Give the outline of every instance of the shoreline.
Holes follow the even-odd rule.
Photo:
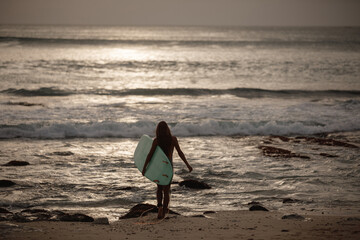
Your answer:
[[[360,131],[335,133],[326,137],[282,136],[267,136],[237,137],[233,136],[191,137],[184,138],[185,149],[198,143],[200,139],[208,144],[208,149],[201,149],[198,154],[192,156],[199,167],[199,176],[188,175],[180,169],[176,175],[172,188],[174,210],[187,216],[201,213],[206,210],[223,211],[229,211],[246,210],[250,202],[258,202],[271,211],[295,212],[299,214],[326,215],[344,215],[349,216],[360,213],[360,208],[355,204],[358,200],[349,185],[341,183],[343,176],[350,176],[356,184],[356,171]],[[37,171],[48,164],[57,161],[57,165],[51,166],[54,173],[59,174],[62,180],[66,170],[61,175],[57,172],[60,165],[65,170],[69,167],[82,173],[86,173],[78,163],[87,163],[94,171],[106,165],[100,164],[98,159],[107,158],[103,163],[111,166],[106,169],[111,176],[121,179],[119,173],[113,171],[114,167],[126,170],[126,174],[133,173],[134,178],[129,182],[113,185],[111,181],[103,183],[103,175],[99,175],[99,181],[93,182],[100,185],[93,188],[89,187],[89,175],[81,175],[83,182],[78,188],[81,192],[85,189],[85,193],[97,193],[101,196],[108,194],[105,199],[95,200],[83,198],[80,202],[76,201],[63,205],[40,203],[20,206],[16,204],[16,199],[1,206],[13,212],[19,212],[26,209],[37,208],[53,211],[80,212],[95,217],[106,217],[112,222],[116,220],[120,214],[125,214],[132,204],[141,203],[156,204],[155,191],[153,186],[149,184],[133,166],[132,154],[125,155],[120,158],[118,154],[113,155],[113,151],[94,155],[87,152],[89,146],[94,146],[98,142],[106,142],[97,147],[101,149],[114,148],[114,142],[118,145],[118,149],[133,149],[135,144],[134,139],[118,141],[116,138],[90,139],[84,142],[80,139],[62,140],[41,140],[27,142],[26,149],[43,149],[40,154],[29,151],[18,154],[14,152],[14,158],[4,157],[1,168],[5,174],[9,171],[9,176],[24,176],[27,172],[30,180],[36,182],[31,185],[19,178],[0,178],[14,185],[0,189],[4,191],[26,191],[32,194],[36,188],[43,186],[36,183],[58,186],[56,182],[52,182],[47,179],[39,180]],[[213,160],[203,161],[203,152],[210,153],[219,142],[227,147],[229,159],[226,163],[234,169],[241,169],[232,158],[234,156],[248,166],[244,171],[229,171],[218,167],[211,171],[206,168]],[[239,190],[228,189],[227,191],[233,194],[225,204],[218,189],[232,185],[213,181],[228,179],[227,174],[234,174],[237,185],[247,187]],[[191,179],[200,180],[212,186],[214,190],[194,190],[179,186],[179,181]],[[185,196],[198,196],[194,205],[182,204],[181,199]],[[332,175],[327,176],[327,167],[326,163],[331,163],[335,169],[333,173],[338,180],[338,184],[334,187],[334,179]],[[13,154],[14,140],[8,140],[8,144],[3,149]],[[350,199],[337,193],[347,187],[351,190]],[[263,168],[251,168],[256,160],[260,163],[256,166],[262,166],[267,160],[268,166]],[[310,192],[308,187],[315,187],[321,190],[322,195],[318,196],[316,191]],[[257,184],[266,181],[272,181],[276,183],[265,187]],[[77,195],[79,191],[64,191],[65,196]],[[62,190],[74,178],[70,178],[56,190]],[[221,196],[209,204],[209,194],[215,198]],[[143,197],[138,199],[133,197],[138,195],[143,190]],[[287,176],[285,169],[296,172]],[[101,195],[105,184],[110,187]],[[10,160],[24,165],[12,165]],[[18,141],[29,141],[22,139],[15,139],[15,146]],[[122,199],[129,199],[130,202],[121,203]],[[272,192],[273,189],[280,189],[280,193]],[[51,148],[44,144],[51,141]],[[298,174],[300,168],[307,170]],[[265,192],[257,195],[256,190]],[[291,189],[295,183],[298,189]],[[248,183],[242,179],[247,179],[253,183]],[[20,169],[25,171],[17,175]],[[285,179],[278,183],[276,179]],[[235,147],[240,147],[241,154]],[[321,179],[321,172],[326,178]],[[224,203],[218,205],[220,199]],[[338,172],[335,167],[343,171]],[[267,171],[274,171],[272,175]]]
[[[40,240],[45,239],[87,239],[91,240],[104,239],[159,239],[163,238],[182,239],[302,239],[360,239],[360,212],[356,216],[310,215],[303,215],[303,218],[281,219],[287,214],[277,211],[268,212],[260,211],[248,211],[241,210],[237,211],[222,211],[201,216],[185,216],[169,215],[163,220],[157,220],[155,212],[141,218],[124,219],[113,222],[108,225],[104,225],[92,223],[76,222],[59,222],[41,221],[24,223],[8,222],[0,222],[0,232],[2,232],[3,239],[15,240],[20,239],[36,239]]]

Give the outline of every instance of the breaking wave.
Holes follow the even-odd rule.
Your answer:
[[[173,134],[177,136],[187,137],[196,136],[229,136],[242,135],[246,136],[251,135],[305,135],[343,131],[351,131],[360,130],[355,118],[353,122],[340,122],[328,125],[318,123],[300,122],[279,122],[275,121],[251,122],[231,122],[209,120],[198,123],[168,123],[171,127]],[[4,125],[0,126],[0,139],[26,138],[45,139],[89,138],[134,138],[142,136],[143,134],[154,135],[154,130],[156,126],[156,122],[139,122],[134,123],[114,122],[87,123],[89,124],[80,123],[48,124],[47,125],[37,124]]]

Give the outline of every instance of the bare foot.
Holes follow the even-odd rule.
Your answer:
[[[164,211],[163,207],[158,207],[158,217],[156,218],[161,219],[165,217],[162,215],[164,215]]]
[[[168,215],[169,209],[168,208],[164,208],[163,211],[162,219],[163,217],[164,219],[167,213]]]

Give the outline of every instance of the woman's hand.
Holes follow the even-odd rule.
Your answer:
[[[193,168],[190,166],[188,166],[189,172],[190,174],[192,172]]]

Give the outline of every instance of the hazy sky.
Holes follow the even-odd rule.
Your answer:
[[[360,26],[360,0],[0,0],[0,24],[95,24],[100,25],[104,24],[121,25],[251,25],[283,25],[348,26]]]

